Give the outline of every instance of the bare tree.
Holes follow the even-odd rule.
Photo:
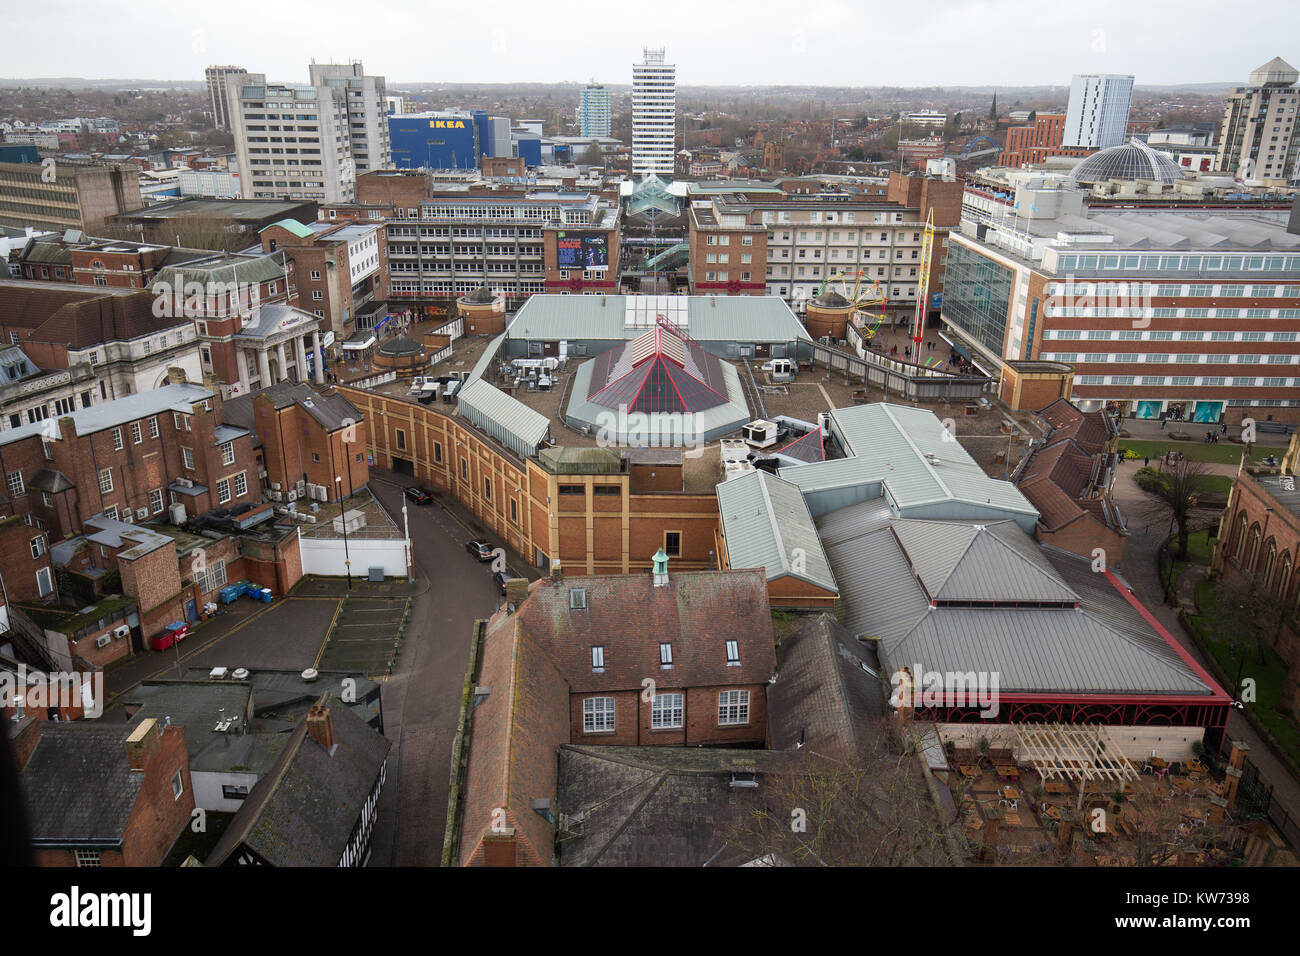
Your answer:
[[[867,866],[952,865],[948,838],[910,736],[889,721],[882,721],[880,732],[861,758],[848,763],[802,750],[792,754],[789,770],[764,776],[764,802],[725,833],[728,844],[753,860],[768,855],[799,866]]]
[[[1157,518],[1167,517],[1172,525],[1177,527],[1178,543],[1176,560],[1184,561],[1188,559],[1188,539],[1194,528],[1194,517],[1199,505],[1199,499],[1207,490],[1209,473],[1204,462],[1182,456],[1172,463],[1152,473],[1152,479],[1140,485],[1152,496]]]
[[[1216,597],[1226,618],[1235,622],[1237,633],[1245,636],[1254,650],[1257,665],[1266,665],[1265,648],[1270,643],[1276,645],[1286,618],[1287,604],[1277,595],[1271,592],[1264,574],[1258,571],[1239,571],[1233,570],[1223,576],[1216,585]]]

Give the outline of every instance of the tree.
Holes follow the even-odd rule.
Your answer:
[[[907,729],[885,718],[863,756],[848,763],[802,750],[791,754],[789,770],[764,776],[762,805],[728,829],[725,840],[751,860],[771,855],[782,861],[804,866],[952,865],[947,826],[940,818],[920,765],[915,741]]]
[[[598,144],[593,143],[583,153],[580,161],[582,165],[595,166],[604,166],[604,156],[603,152]]]
[[[1229,571],[1216,585],[1216,598],[1222,618],[1236,624],[1236,632],[1247,640],[1255,652],[1256,664],[1262,666],[1266,664],[1265,648],[1270,642],[1276,644],[1286,618],[1288,606],[1282,597],[1272,592],[1263,573],[1258,570]]]
[[[1208,472],[1204,462],[1189,458],[1185,456],[1153,473],[1147,468],[1138,473],[1140,477],[1145,471],[1150,480],[1144,481],[1139,478],[1139,484],[1151,495],[1157,518],[1168,517],[1172,525],[1177,526],[1178,544],[1176,560],[1185,562],[1188,558],[1188,542],[1192,527],[1194,515],[1198,508],[1199,497],[1206,491]]]

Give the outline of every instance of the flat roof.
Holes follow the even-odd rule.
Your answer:
[[[221,217],[235,219],[263,219],[270,216],[282,217],[305,205],[312,204],[312,200],[289,201],[200,198],[187,198],[121,213],[117,218],[164,220],[192,216]]]

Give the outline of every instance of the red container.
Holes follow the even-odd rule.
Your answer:
[[[169,649],[174,644],[188,636],[188,624],[184,622],[173,622],[165,627],[163,631],[154,639],[154,649],[159,651]]]

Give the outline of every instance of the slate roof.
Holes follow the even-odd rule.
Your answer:
[[[771,798],[762,788],[760,774],[784,770],[791,763],[789,755],[764,751],[711,748],[585,746],[565,745],[558,749],[559,789],[555,805],[568,818],[583,812],[584,818],[572,835],[563,835],[557,847],[561,866],[654,866],[675,867],[732,866],[747,863],[746,857],[727,845],[727,832]],[[730,785],[734,774],[760,775],[760,787],[755,789],[733,789]]]
[[[131,772],[126,751],[126,740],[136,729],[135,725],[80,722],[41,722],[39,740],[19,778],[32,839],[37,842],[80,841],[120,843],[145,775]]]
[[[230,424],[253,430],[253,411],[257,398],[264,396],[272,402],[275,409],[280,410],[293,405],[299,406],[319,424],[331,431],[343,428],[349,419],[353,423],[362,421],[364,416],[343,394],[332,388],[322,388],[306,383],[297,383],[284,381],[246,396],[240,396],[223,404],[223,418]],[[230,415],[224,414],[232,405],[236,406]]]
[[[887,683],[873,648],[855,639],[831,614],[819,614],[782,641],[777,681],[767,689],[770,742],[774,750],[792,750],[801,744],[813,752],[841,761],[863,761],[876,734],[876,722],[886,714]]]
[[[516,614],[528,636],[546,650],[574,693],[640,688],[646,674],[659,674],[659,642],[673,643],[673,686],[693,687],[762,684],[775,673],[773,633],[764,573],[758,570],[670,572],[668,585],[655,588],[652,575],[610,575],[543,580],[535,584]],[[727,666],[725,641],[739,642],[740,666]],[[604,673],[593,673],[591,647],[604,646]],[[571,590],[584,589],[586,609],[570,609]]]
[[[27,483],[27,487],[33,489],[53,494],[75,487],[74,483],[60,471],[52,469],[40,469]]]
[[[302,721],[274,768],[259,781],[208,858],[208,865],[222,865],[244,844],[272,866],[338,866],[368,796],[375,785],[392,744],[346,708],[330,706],[336,748],[330,754],[307,734],[308,722]]]
[[[151,288],[163,283],[173,289],[183,289],[188,283],[198,283],[206,289],[213,284],[227,285],[231,283],[254,284],[285,278],[284,252],[264,253],[259,252],[253,255],[217,253],[208,258],[165,267],[159,270],[151,284]]]

